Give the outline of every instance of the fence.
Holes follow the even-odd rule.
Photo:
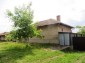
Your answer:
[[[84,35],[75,33],[67,32],[59,32],[59,39],[60,45],[62,45],[66,46],[73,45],[73,37],[84,37],[82,36]]]
[[[74,50],[85,51],[85,37],[73,37],[73,48]]]

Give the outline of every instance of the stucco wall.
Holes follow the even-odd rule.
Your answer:
[[[68,27],[63,26],[59,25],[50,25],[48,26],[43,27],[39,28],[42,29],[42,35],[45,37],[43,39],[37,38],[36,37],[30,38],[29,42],[34,43],[52,43],[59,44],[58,37],[58,32],[71,32],[71,29]],[[63,30],[62,31],[62,29],[63,29]]]
[[[63,25],[58,25],[58,32],[72,32],[71,28],[67,27]]]

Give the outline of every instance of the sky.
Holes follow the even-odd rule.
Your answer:
[[[8,31],[12,30],[12,26],[13,24],[10,19],[9,20],[6,14],[6,10],[10,10],[13,11],[15,6],[18,7],[23,5],[24,4],[29,4],[27,3],[32,2],[32,9],[34,12],[34,20],[33,18],[34,22],[39,21],[45,20],[51,18],[56,19],[56,16],[59,15],[61,16],[61,22],[68,24],[75,27],[78,25],[83,26],[81,25],[85,25],[85,21],[84,23],[85,19],[85,0],[0,0],[0,33],[5,32],[10,32]],[[75,33],[75,30],[74,31]]]

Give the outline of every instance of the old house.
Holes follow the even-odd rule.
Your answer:
[[[42,21],[38,22],[37,24],[37,28],[42,30],[42,33],[41,34],[45,37],[42,39],[36,37],[30,38],[29,42],[30,41],[32,43],[50,43],[59,44],[59,32],[70,32],[71,34],[72,30],[70,29],[74,28],[72,26],[65,24],[60,21],[61,19],[60,20],[60,15],[58,15],[57,17],[56,15],[56,20],[54,19],[49,19]]]
[[[7,33],[8,35],[8,32],[3,32],[5,33],[0,33],[0,41],[5,41],[5,37]]]

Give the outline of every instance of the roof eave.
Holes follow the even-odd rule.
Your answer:
[[[71,28],[75,28],[74,27],[66,24],[59,22],[61,23],[57,23],[60,24]]]

